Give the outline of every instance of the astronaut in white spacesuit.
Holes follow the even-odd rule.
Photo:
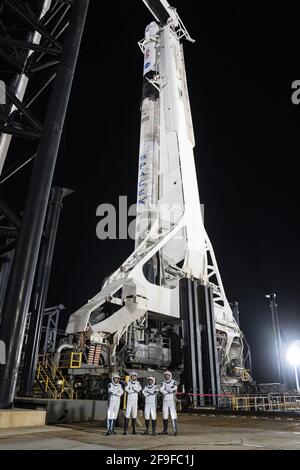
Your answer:
[[[124,392],[122,387],[120,383],[120,377],[117,373],[112,375],[112,380],[108,387],[108,402],[107,425],[107,431],[105,435],[116,434],[115,429],[115,423],[118,416],[120,405],[120,399]]]
[[[136,431],[136,422],[138,406],[138,395],[142,389],[140,382],[137,379],[137,375],[134,371],[130,375],[130,379],[125,387],[125,391],[127,394],[127,402],[124,423],[124,435],[127,435],[128,423],[131,416],[132,419],[133,434],[137,434]]]
[[[172,419],[173,425],[174,435],[177,435],[177,421],[176,402],[176,398],[177,386],[176,381],[172,378],[172,374],[169,370],[164,373],[164,379],[161,386],[159,390],[163,396],[163,424],[164,428],[161,434],[168,434],[168,418],[170,413]]]
[[[155,382],[155,378],[151,377],[147,377],[147,383],[142,392],[145,398],[145,406],[144,411],[145,425],[146,429],[144,433],[145,435],[149,435],[149,431],[150,417],[152,421],[152,435],[156,435],[156,427],[157,411],[156,413],[157,401],[158,388]]]

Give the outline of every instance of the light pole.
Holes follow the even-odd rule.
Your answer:
[[[272,321],[274,333],[275,343],[275,347],[277,362],[279,382],[282,384],[284,383],[283,373],[282,358],[283,357],[282,352],[282,346],[281,333],[279,324],[278,313],[278,307],[276,298],[276,294],[269,294],[264,297],[269,298]]]
[[[297,392],[300,392],[300,390],[298,374],[297,368],[300,364],[300,340],[299,340],[292,342],[287,351],[287,359],[292,366],[294,367],[295,377]]]

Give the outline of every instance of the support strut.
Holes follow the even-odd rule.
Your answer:
[[[62,58],[58,68],[48,108],[46,120],[36,156],[20,233],[11,273],[0,324],[0,338],[6,345],[7,364],[0,366],[0,408],[9,408],[13,404],[27,315],[31,296],[40,245],[55,166],[72,84],[88,7],[88,0],[75,0],[72,5],[72,10],[66,40],[64,44]],[[56,47],[61,46],[56,41],[52,41]]]

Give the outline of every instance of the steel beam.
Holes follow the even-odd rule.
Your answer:
[[[2,212],[5,216],[16,228],[20,229],[21,225],[21,220],[17,214],[12,210],[1,200],[0,201],[0,212]]]
[[[78,55],[86,17],[89,0],[77,0],[72,5],[70,21],[61,59],[58,69],[48,108],[46,120],[36,156],[19,239],[17,246],[0,325],[0,339],[6,344],[7,356],[7,363],[0,366],[0,408],[11,407],[13,403],[24,335],[26,321],[33,284],[49,196],[62,132],[69,99]],[[34,22],[32,26],[47,37],[46,31]],[[6,4],[16,8],[16,2],[5,0]],[[51,35],[49,39],[57,48],[60,44],[52,40]],[[20,15],[24,16],[20,10]]]
[[[55,244],[63,198],[70,193],[70,190],[54,187],[51,192],[51,198],[49,204],[44,238],[41,247],[35,285],[32,297],[33,303],[30,319],[27,342],[26,345],[19,395],[28,397],[32,396],[39,351],[39,346],[41,335],[43,316],[47,298],[50,277]]]

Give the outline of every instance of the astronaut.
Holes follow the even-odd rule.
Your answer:
[[[137,379],[137,375],[134,371],[130,375],[130,379],[125,387],[125,391],[127,394],[127,403],[124,424],[124,435],[126,435],[128,427],[128,422],[131,416],[132,420],[133,434],[137,434],[136,431],[136,423],[138,404],[138,395],[142,388],[140,383]]]
[[[172,374],[169,370],[164,373],[164,379],[161,386],[159,390],[163,396],[163,423],[164,427],[161,434],[168,434],[168,418],[170,413],[173,423],[173,428],[175,437],[177,434],[177,416],[175,400],[176,398],[177,386],[176,381],[172,379]]]
[[[156,414],[157,400],[158,388],[155,383],[155,378],[151,377],[147,377],[147,384],[144,388],[142,392],[145,398],[145,410],[144,408],[145,425],[146,429],[144,433],[145,435],[149,435],[149,431],[150,417],[152,421],[152,435],[156,435],[156,426],[157,412]]]
[[[120,377],[117,373],[112,375],[112,380],[108,387],[108,402],[107,425],[107,431],[105,435],[116,434],[115,429],[115,423],[118,416],[119,409],[120,405],[120,399],[124,392],[122,387],[120,383]]]

